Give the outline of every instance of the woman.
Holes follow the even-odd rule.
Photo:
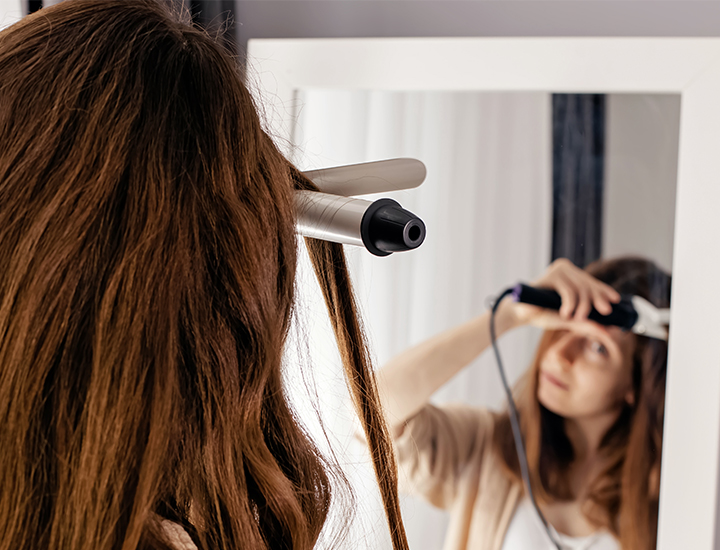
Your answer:
[[[327,466],[297,421],[287,402],[281,374],[281,356],[292,310],[297,250],[293,206],[294,189],[311,187],[278,151],[264,131],[234,61],[220,45],[181,16],[150,0],[69,0],[28,17],[0,34],[0,385],[0,549],[124,550],[139,549],[311,549],[316,543],[332,500]],[[381,414],[340,246],[314,241],[308,245],[326,299],[357,408],[366,429],[396,548],[406,548],[395,490],[394,461]]]
[[[528,459],[532,489],[542,513],[564,548],[591,550],[648,550],[655,549],[667,343],[586,320],[592,306],[606,315],[623,294],[639,295],[659,307],[670,307],[670,277],[650,262],[636,257],[595,262],[583,272],[566,260],[555,261],[534,285],[554,289],[562,296],[562,309],[557,313],[505,300],[498,309],[496,324],[499,335],[528,323],[546,328],[533,362],[515,393]],[[508,414],[461,406],[435,407],[427,401],[438,388],[490,346],[488,312],[427,341],[393,359],[379,374],[380,390],[397,443],[400,464],[410,482],[410,489],[424,495],[432,504],[452,511],[446,540],[445,550],[530,550],[555,548],[524,490]]]

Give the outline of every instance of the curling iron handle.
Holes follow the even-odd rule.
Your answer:
[[[593,306],[587,318],[602,325],[607,325],[618,326],[626,330],[630,330],[635,325],[638,320],[638,314],[628,297],[623,297],[620,302],[612,304],[612,312],[608,315],[600,314]],[[514,301],[529,304],[548,309],[559,310],[561,306],[562,302],[560,295],[555,290],[532,287],[521,283],[514,287],[512,295]]]

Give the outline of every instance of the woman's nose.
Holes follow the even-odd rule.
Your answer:
[[[581,338],[572,334],[565,334],[557,341],[552,345],[552,350],[558,360],[558,363],[565,368],[571,367],[575,360],[580,349],[581,341],[580,343]]]

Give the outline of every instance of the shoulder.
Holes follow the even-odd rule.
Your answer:
[[[403,433],[398,439],[398,444],[411,439],[416,444],[422,441],[440,439],[448,442],[459,439],[464,443],[470,440],[485,441],[492,434],[496,422],[494,413],[485,408],[470,406],[463,404],[452,404],[438,405],[428,404],[405,423]]]
[[[481,466],[493,424],[491,413],[485,409],[463,405],[445,405],[439,406],[428,404],[407,421],[403,433],[396,440],[396,454],[401,472],[401,486],[409,492],[420,495],[437,507],[447,508],[454,502],[459,491],[463,490],[464,480]]]
[[[175,550],[198,550],[196,546],[188,534],[180,524],[164,519],[160,521],[160,525],[166,540]]]
[[[492,444],[496,418],[493,412],[485,408],[458,404],[436,405],[428,404],[406,422],[403,432],[396,440],[396,447],[400,464],[414,470],[419,469],[435,475],[448,476],[458,475],[468,464],[476,464],[485,458]]]

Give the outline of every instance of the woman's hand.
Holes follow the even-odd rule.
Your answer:
[[[491,345],[489,325],[491,312],[486,312],[460,325],[451,328],[397,355],[382,368],[378,375],[378,383],[382,402],[389,422],[395,434],[402,433],[404,422],[419,411],[428,401],[433,393],[482,353]],[[611,313],[612,302],[618,302],[621,298],[616,291],[573,265],[569,260],[556,260],[533,285],[556,290],[562,298],[562,309],[558,312],[506,300],[500,302],[496,324],[498,337],[515,327],[530,323],[549,329],[560,329],[573,322],[575,328],[581,328],[583,322],[591,330],[597,331],[598,325],[585,319],[593,306],[601,313]]]
[[[618,292],[608,285],[596,279],[585,271],[577,267],[568,260],[563,258],[555,261],[548,267],[543,275],[532,283],[534,287],[553,289],[561,295],[562,305],[558,312],[526,304],[510,302],[501,306],[506,308],[507,314],[513,318],[515,326],[530,324],[546,329],[556,329],[564,327],[570,322],[587,322],[587,317],[593,306],[599,313],[606,315],[612,312],[612,303],[618,303],[621,298]]]

